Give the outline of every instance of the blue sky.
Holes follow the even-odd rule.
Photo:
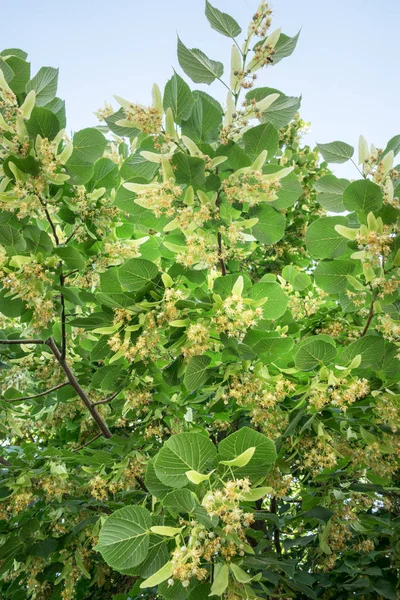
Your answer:
[[[211,58],[228,64],[231,42],[210,28],[204,14],[204,0],[129,0],[98,1],[84,0],[20,0],[17,5],[10,2],[2,2],[2,22],[8,25],[2,28],[1,43],[3,47],[21,47],[29,53],[34,72],[42,65],[60,67],[59,95],[67,101],[68,129],[75,130],[97,123],[93,112],[116,94],[141,103],[149,103],[152,83],[157,82],[162,89],[175,67],[182,76],[176,57],[176,33],[187,46],[200,48]],[[311,144],[339,139],[355,145],[361,132],[368,141],[382,147],[392,135],[400,133],[398,58],[398,28],[400,21],[400,0],[306,0],[274,0],[271,4],[274,11],[273,28],[282,27],[282,31],[291,36],[301,28],[301,36],[295,53],[275,67],[265,70],[260,77],[259,83],[280,89],[288,95],[303,95],[301,115],[312,123],[312,131],[307,140]],[[234,16],[244,29],[258,4],[257,0],[212,0],[212,4]],[[218,81],[208,90],[223,101],[226,93]]]

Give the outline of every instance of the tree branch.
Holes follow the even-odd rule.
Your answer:
[[[373,311],[374,307],[375,297],[376,296],[372,295],[369,311],[368,317],[365,325],[360,337],[364,337],[368,330],[371,323],[373,316],[374,318],[374,313]]]
[[[61,304],[61,336],[62,340],[61,351],[61,357],[64,361],[66,357],[66,318],[65,299],[63,294],[61,291],[61,296],[60,300]],[[62,267],[61,266],[60,281],[60,286],[63,287],[65,282],[65,278],[62,271]]]
[[[0,464],[6,467],[11,467],[11,463],[7,460],[4,458],[0,456]]]
[[[100,405],[105,404],[112,401],[114,399],[115,399],[122,390],[119,390],[108,397],[104,399],[93,403],[93,406],[97,406]]]
[[[95,421],[105,438],[111,438],[112,435],[107,425],[87,395],[81,387],[78,382],[66,361],[62,356],[60,351],[51,336],[45,343],[48,345],[67,377],[70,384],[81,399]]]
[[[219,260],[221,268],[221,272],[224,277],[227,273],[225,262],[223,256],[223,249],[222,236],[221,231],[217,233],[218,246],[218,250]],[[221,200],[220,195],[220,191],[219,189],[217,193],[216,206],[219,213],[220,211]],[[216,173],[218,173],[218,169],[216,169]]]
[[[34,395],[23,397],[5,399],[5,402],[9,402],[9,403],[25,401],[48,395],[50,393],[68,385],[70,385],[68,381],[63,383],[59,384],[43,392]]]
[[[44,344],[46,343],[42,340],[36,339],[24,339],[20,340],[0,340],[0,345],[19,345],[38,344]]]
[[[275,548],[277,553],[281,555],[282,551],[280,540],[280,530],[278,527],[274,526],[274,542]],[[277,514],[277,504],[276,497],[272,497],[271,499],[270,508],[270,512],[274,514]]]
[[[87,442],[79,447],[73,450],[73,452],[77,452],[84,448],[88,446],[97,439],[103,435],[101,431],[97,434]]]

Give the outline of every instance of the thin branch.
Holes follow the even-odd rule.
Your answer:
[[[77,452],[84,448],[88,446],[97,439],[101,437],[103,434],[104,433],[100,432],[99,433],[87,442],[79,447],[73,450],[73,452]]]
[[[365,179],[366,177],[367,176],[362,173],[364,172],[362,172],[354,161],[353,159],[350,159],[353,164],[361,176]]]
[[[48,395],[50,393],[68,385],[70,385],[68,381],[63,383],[59,384],[43,392],[34,395],[23,397],[14,398],[8,399],[3,400],[10,403],[25,401]]]
[[[61,357],[64,361],[66,357],[66,318],[65,299],[63,293],[61,293],[61,299],[60,297],[61,307],[61,336],[62,340],[61,349]],[[60,279],[60,286],[63,287],[65,282],[65,278],[61,268]]]
[[[139,485],[142,489],[144,492],[148,493],[149,490],[145,484],[144,480],[139,476],[135,476],[135,478]]]
[[[42,340],[36,339],[21,339],[23,340],[17,339],[19,340],[0,340],[0,344],[3,345],[19,345],[38,344],[44,344],[46,343]]]
[[[64,275],[64,280],[68,278],[70,276],[80,271],[78,270],[80,269],[75,269],[73,270],[68,273]]]
[[[66,361],[62,356],[60,351],[52,338],[51,337],[46,340],[46,343],[53,353],[67,377],[69,382],[78,395],[81,399],[100,429],[105,438],[111,438],[112,435],[107,425],[89,398],[80,385]]]
[[[11,463],[7,460],[4,458],[0,456],[0,464],[6,467],[11,467]]]
[[[65,241],[64,245],[67,245],[70,240],[71,242],[71,238],[72,239],[79,228],[79,226],[75,227],[75,228],[70,235]]]
[[[280,540],[280,531],[279,527],[274,526],[274,542],[275,548],[277,553],[281,555],[282,551]],[[277,514],[277,504],[276,497],[272,497],[271,499],[270,508],[270,512],[273,514]]]
[[[222,236],[221,232],[218,232],[217,236],[218,244],[218,250],[219,260],[221,268],[221,272],[224,277],[227,273],[225,262],[223,256],[223,247]],[[217,193],[216,206],[218,210],[219,213],[220,211],[221,200],[220,195],[220,189]],[[216,174],[218,174],[218,167],[216,170]]]
[[[59,244],[59,239],[56,230],[55,226],[48,211],[46,204],[44,201],[40,200],[40,202],[42,205],[44,209],[44,211],[46,215],[47,221],[49,222],[52,232],[53,236],[56,246],[60,245]]]
[[[374,294],[372,297],[367,320],[363,330],[360,337],[364,337],[368,330],[371,323],[372,319],[374,316],[374,303],[375,299]]]
[[[93,406],[96,406],[108,403],[115,399],[122,390],[119,390],[108,397],[102,400],[92,403]]]

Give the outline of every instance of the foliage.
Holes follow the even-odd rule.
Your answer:
[[[305,124],[298,115],[300,100],[269,87],[254,87],[258,69],[273,66],[294,51],[298,37],[271,30],[271,10],[262,2],[240,44],[241,26],[206,1],[206,16],[214,30],[233,40],[231,71],[224,80],[224,65],[178,39],[178,61],[184,73],[194,82],[228,87],[225,107],[204,90],[195,90],[175,71],[162,92],[154,85],[152,106],[145,107],[117,97],[118,111],[108,104],[96,113],[103,124],[66,136],[65,103],[56,96],[58,70],[43,66],[32,79],[25,51],[7,48],[0,55],[0,238],[1,437],[0,590],[4,599],[127,599],[152,598],[200,600],[213,596],[231,600],[242,598],[397,598],[399,555],[399,294],[399,169],[394,167],[400,136],[392,138],[385,149],[377,149],[360,137],[357,167],[353,148],[340,140],[311,149],[300,141]],[[352,160],[359,173],[357,181],[336,178],[327,165]]]

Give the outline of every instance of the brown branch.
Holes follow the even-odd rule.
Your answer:
[[[92,403],[94,407],[95,406],[105,404],[112,401],[114,399],[115,399],[122,390],[120,390],[114,393],[110,396],[102,400]]]
[[[218,231],[217,235],[218,245],[218,249],[219,261],[221,268],[221,272],[224,277],[227,273],[225,262],[223,256],[223,250],[222,233]],[[220,208],[221,202],[220,191],[219,189],[217,193],[216,205],[217,209],[220,214]],[[217,174],[217,169],[216,172]]]
[[[281,555],[282,551],[280,540],[280,530],[278,527],[274,526],[274,542],[275,548],[277,553]],[[270,508],[270,512],[274,514],[277,514],[277,504],[276,497],[272,497],[271,499]]]
[[[373,316],[374,318],[374,313],[373,308],[374,310],[375,295],[372,295],[369,311],[368,317],[365,325],[360,337],[364,337],[367,332],[371,323]]]
[[[42,340],[36,339],[21,339],[23,340],[17,339],[19,340],[0,340],[0,344],[3,345],[19,345],[38,344],[42,344],[46,343]]]
[[[139,476],[135,476],[135,478],[139,485],[142,488],[143,492],[144,490],[147,494],[149,490],[145,484],[144,480]]]
[[[79,447],[73,450],[73,452],[77,452],[84,448],[88,446],[97,439],[103,435],[101,431],[97,434],[87,442]]]
[[[41,203],[44,209],[44,211],[46,215],[47,221],[49,222],[52,232],[53,236],[56,246],[60,245],[59,244],[59,239],[56,230],[55,226],[48,211],[46,204],[43,200],[40,199],[40,203]]]
[[[87,395],[81,387],[66,361],[62,356],[60,351],[51,336],[46,342],[66,375],[70,384],[81,399],[95,421],[105,438],[111,438],[112,435],[107,425]]]
[[[23,397],[13,398],[9,399],[5,399],[4,401],[12,403],[13,402],[18,402],[25,401],[45,396],[50,393],[68,385],[70,385],[68,381],[63,383],[59,384],[43,392],[34,395]]]
[[[61,357],[64,361],[66,357],[66,318],[65,299],[63,293],[61,293],[61,299],[60,297],[61,307],[61,336],[62,340],[61,349]],[[63,287],[65,282],[65,278],[61,267],[60,280],[60,286]]]
[[[67,245],[70,240],[72,239],[79,228],[79,226],[77,226],[70,235],[65,241],[64,245]]]
[[[11,463],[7,460],[4,458],[0,456],[0,464],[6,467],[11,467]]]

